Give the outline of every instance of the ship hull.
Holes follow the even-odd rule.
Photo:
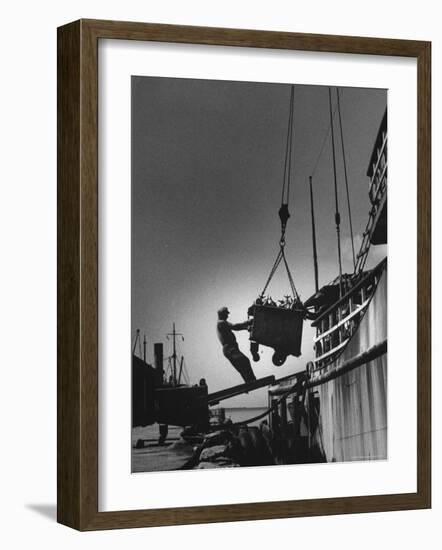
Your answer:
[[[374,294],[356,331],[340,356],[326,367],[315,372],[311,380],[312,386],[309,390],[310,417],[315,417],[310,424],[316,428],[309,435],[311,448],[316,448],[327,462],[335,462],[384,459],[388,459],[387,436],[388,421],[387,414],[387,305],[387,271],[385,267]],[[370,350],[382,350],[367,362],[357,361],[358,357],[370,356]],[[350,369],[345,367],[353,364],[358,365]]]

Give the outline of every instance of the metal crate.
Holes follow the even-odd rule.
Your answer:
[[[275,306],[259,305],[253,305],[249,311],[250,316],[253,317],[250,333],[250,340],[257,343],[273,348],[276,352],[273,361],[276,364],[282,364],[288,355],[292,355],[297,357],[301,355],[301,345],[304,313],[296,309],[289,309]]]

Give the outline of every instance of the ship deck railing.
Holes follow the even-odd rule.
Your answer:
[[[383,177],[385,176],[388,164],[387,159],[387,135],[386,132],[383,136],[382,146],[377,150],[377,157],[372,169],[370,181],[369,194],[370,199],[372,203],[375,203],[380,188],[385,178]]]
[[[320,368],[328,364],[335,359],[338,354],[343,350],[356,330],[362,317],[366,310],[376,287],[386,261],[387,260],[383,260],[339,300],[318,317],[312,325],[316,327],[317,333],[314,339],[314,344],[316,355],[314,362],[316,368]]]
[[[316,342],[335,331],[338,328],[344,325],[352,319],[361,314],[368,304],[370,299],[368,297],[363,303],[359,305],[354,309],[346,316],[342,318],[338,323],[319,335],[314,338],[315,343]]]
[[[315,362],[318,363],[325,360],[325,359],[329,358],[334,354],[340,351],[348,342],[350,338],[347,338],[347,339],[343,341],[338,345],[329,351],[320,356],[315,359]]]

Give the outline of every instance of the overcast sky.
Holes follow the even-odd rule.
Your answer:
[[[217,308],[224,305],[229,307],[233,323],[245,320],[248,308],[261,291],[277,254],[280,228],[278,212],[280,204],[291,85],[142,77],[132,77],[132,335],[138,327],[148,340],[148,360],[153,361],[153,342],[165,342],[165,356],[171,352],[165,336],[174,321],[185,337],[180,349],[184,352],[191,382],[196,383],[204,376],[212,392],[241,383],[242,379],[224,357],[216,335]],[[291,217],[288,223],[286,253],[299,294],[305,301],[314,291],[308,176],[312,174],[329,122],[328,87],[295,85],[293,163],[290,207]],[[354,231],[358,242],[367,222],[369,209],[367,167],[373,145],[387,102],[387,90],[341,88],[341,106]],[[333,165],[329,137],[313,178],[315,202],[320,284],[325,284],[338,274],[336,234],[334,223]],[[283,367],[275,367],[271,361],[272,350],[263,347],[260,363],[252,363],[257,378],[273,374],[279,377],[303,369],[313,355],[313,329],[305,322],[302,357],[289,357]],[[351,251],[340,139],[337,123],[335,129],[344,272],[352,269]],[[261,390],[229,402],[224,405],[252,406],[266,403],[266,391]],[[290,292],[288,282],[281,267],[268,292],[276,299]],[[385,247],[375,247],[367,265],[373,265],[386,254]],[[248,332],[237,333],[240,348],[248,354]],[[336,89],[332,88],[334,106],[336,102]]]

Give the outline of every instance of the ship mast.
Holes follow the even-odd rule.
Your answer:
[[[173,385],[176,386],[177,384],[177,363],[176,342],[176,338],[177,336],[181,336],[182,340],[184,340],[183,334],[182,333],[178,333],[176,332],[175,323],[173,323],[173,328],[172,333],[167,333],[167,338],[172,337],[172,347],[173,345],[172,358],[171,356],[172,361],[173,373],[172,371],[173,381]]]

